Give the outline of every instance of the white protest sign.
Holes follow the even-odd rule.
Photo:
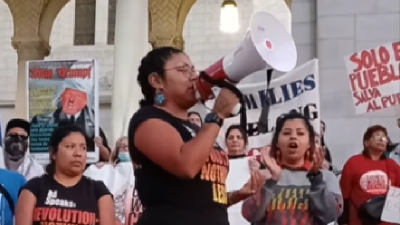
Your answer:
[[[367,49],[344,57],[355,110],[357,114],[367,113],[387,108],[398,105],[400,105],[400,41],[383,45],[382,45],[372,49]]]
[[[238,85],[238,87],[245,96],[247,112],[247,130],[249,138],[249,149],[263,147],[270,144],[275,127],[276,119],[283,114],[294,110],[301,113],[310,120],[316,132],[319,132],[320,122],[319,84],[318,65],[318,60],[314,59],[304,64],[290,72],[276,79],[272,80],[270,87],[266,90],[267,82],[254,84]],[[270,109],[268,121],[268,132],[264,134],[257,133],[257,124],[263,107],[269,105]],[[228,127],[231,125],[240,123],[240,116],[236,116],[225,120],[218,139],[218,143],[223,147],[225,146],[225,133]],[[206,104],[209,108],[213,105],[213,101]]]
[[[229,171],[226,182],[227,190],[228,192],[238,190],[242,188],[249,180],[251,176],[250,173],[249,163],[249,159],[250,158],[246,157],[245,158],[235,159],[229,160]]]
[[[389,191],[387,195],[385,203],[381,217],[381,220],[387,222],[396,224],[400,224],[400,188],[391,186],[393,187],[390,187]]]
[[[89,177],[94,180],[99,180],[103,182],[112,194],[114,198],[114,202],[116,221],[115,225],[122,225],[120,224],[130,225],[134,225],[137,221],[141,214],[143,209],[140,201],[137,195],[137,192],[134,186],[135,178],[133,174],[133,168],[132,163],[128,162],[118,163],[117,165],[107,164],[102,166],[92,165],[88,167],[84,174],[85,176]]]

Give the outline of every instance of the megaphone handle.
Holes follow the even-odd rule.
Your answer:
[[[259,133],[267,133],[268,131],[268,120],[270,108],[269,103],[266,107],[262,107],[261,114],[260,112],[259,120],[257,125],[257,129]],[[273,69],[269,69],[266,71],[267,83],[267,89],[269,89],[271,80],[272,78]]]

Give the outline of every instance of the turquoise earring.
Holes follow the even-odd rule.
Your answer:
[[[165,102],[165,98],[164,94],[160,93],[156,93],[155,96],[154,101],[156,105],[163,105]]]

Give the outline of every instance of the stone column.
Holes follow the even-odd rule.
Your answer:
[[[50,51],[50,47],[47,43],[42,40],[20,40],[14,39],[12,43],[13,47],[17,50],[18,60],[18,66],[17,83],[15,101],[15,108],[16,112],[15,117],[28,119],[28,93],[27,65],[27,61],[36,60],[42,60],[48,55]]]
[[[150,17],[149,36],[150,42],[154,48],[166,46],[171,46],[183,50],[184,48],[184,42],[182,33],[187,14],[188,14],[192,6],[195,4],[196,0],[150,0],[149,4],[150,13]]]
[[[18,56],[18,73],[15,102],[15,116],[18,117],[28,119],[28,103],[26,69],[26,62],[30,60],[40,60],[48,56],[50,52],[49,39],[53,23],[59,12],[70,0],[32,0],[28,1],[24,0],[4,0],[9,7],[14,23],[14,34],[12,40],[13,47],[17,50]]]
[[[136,81],[140,60],[144,57],[148,50],[148,0],[118,0],[116,8],[115,40],[114,43],[114,70],[113,81],[112,104],[112,132],[111,136],[112,144],[120,136],[127,135],[127,129],[129,121],[132,115],[139,107],[138,103],[142,96],[140,88]]]

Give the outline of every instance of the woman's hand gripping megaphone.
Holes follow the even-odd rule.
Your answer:
[[[242,95],[240,91],[232,84],[227,80],[214,80],[203,71],[201,71],[199,75],[196,79],[195,85],[196,89],[196,98],[200,100],[204,105],[207,100],[214,100],[216,95],[218,97],[214,101],[213,112],[218,113],[220,117],[227,118],[232,117],[238,115],[241,111],[242,107],[241,106],[240,99]],[[217,92],[214,88],[218,88]]]
[[[222,88],[219,93],[215,101],[212,111],[217,114],[218,114],[219,117],[223,119],[235,116],[240,112],[241,104],[239,103],[239,99],[236,94],[233,93],[233,92],[226,88]]]

